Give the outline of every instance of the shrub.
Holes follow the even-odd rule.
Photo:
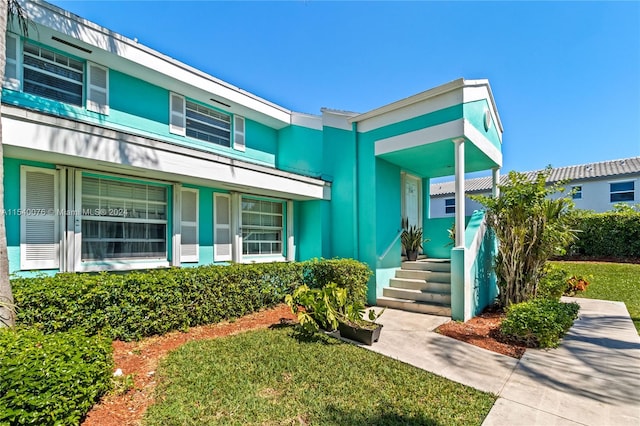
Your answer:
[[[604,213],[582,212],[573,216],[571,221],[572,225],[577,231],[578,239],[572,247],[569,253],[595,257],[640,258],[640,211],[629,208]]]
[[[536,297],[550,299],[559,301],[561,296],[567,291],[567,282],[569,278],[569,274],[566,270],[547,264],[545,270],[544,274],[540,280],[537,291]]]
[[[364,300],[371,271],[365,264],[349,259],[333,259],[294,263],[235,264],[227,266],[213,265],[190,268],[175,268],[142,272],[86,274],[67,273],[35,278],[19,278],[12,281],[18,312],[18,324],[38,326],[45,333],[70,330],[77,327],[85,329],[91,335],[101,332],[114,339],[131,340],[238,317],[282,302],[286,294],[291,294],[303,281],[313,288],[322,288],[334,279],[338,286],[347,290],[348,300]]]
[[[301,265],[296,263],[273,263],[244,265],[235,264],[227,266],[212,265],[193,268],[176,268],[123,274],[103,273],[95,275],[66,273],[48,277],[16,279],[12,281],[18,312],[19,324],[39,326],[46,333],[64,331],[77,327],[83,328],[90,334],[102,333],[114,339],[130,340],[238,317],[281,302],[301,282]]]
[[[587,277],[581,276],[573,276],[566,280],[567,285],[564,294],[566,296],[573,296],[580,292],[585,291],[589,283],[586,278]]]
[[[367,290],[368,281],[372,274],[367,264],[351,259],[315,259],[303,263],[303,283],[307,285],[311,288],[323,288],[331,283],[335,283],[340,288],[345,288],[347,291],[347,303],[365,303]]]
[[[77,425],[95,402],[110,389],[113,366],[110,340],[99,336],[87,337],[81,330],[46,335],[33,328],[0,329],[0,424]]]
[[[557,347],[561,338],[569,329],[577,317],[579,307],[578,303],[564,303],[554,300],[538,298],[530,301],[512,305],[507,308],[506,316],[501,325],[501,333],[508,335],[515,336],[522,339],[529,347]]]

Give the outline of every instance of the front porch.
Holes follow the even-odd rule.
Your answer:
[[[359,256],[375,269],[375,287],[369,293],[369,303],[466,320],[483,308],[495,293],[490,287],[496,285],[490,269],[494,241],[486,231],[483,212],[478,212],[471,217],[465,217],[465,173],[491,170],[496,188],[502,161],[502,127],[488,81],[461,79],[350,119],[357,126],[359,147],[366,148],[374,157],[374,164],[359,164],[359,169],[373,169],[375,183],[360,179],[361,187],[374,186],[374,193],[360,191],[360,205],[376,206],[375,215],[367,208],[366,215],[360,214],[361,242],[375,245],[375,257],[371,258],[366,250]],[[430,219],[429,214],[429,188],[431,179],[455,175],[456,191],[452,217],[443,219]],[[401,261],[400,221],[423,228],[424,236],[430,240],[424,247],[424,259],[413,263]],[[448,239],[451,225],[455,223],[455,242]],[[362,237],[363,232],[373,232],[373,240]]]

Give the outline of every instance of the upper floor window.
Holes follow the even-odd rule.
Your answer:
[[[109,114],[109,72],[108,68],[61,53],[27,40],[23,40],[15,34],[7,33],[6,38],[6,58],[4,87],[10,89],[68,104],[82,107],[86,103],[87,110],[103,114]]]
[[[186,135],[194,138],[224,146],[230,147],[231,135],[231,117],[228,115],[195,103],[190,101],[186,101]]]
[[[453,198],[449,198],[451,199],[445,199],[445,213],[448,214],[454,214],[455,212],[455,199]]]
[[[622,182],[610,183],[610,202],[615,202],[634,201],[635,183],[634,181],[628,181]]]
[[[572,199],[582,199],[582,186],[573,186],[572,189]]]
[[[84,63],[69,57],[35,45],[25,41],[23,48],[23,88],[24,92],[75,105],[82,106],[83,100]]]

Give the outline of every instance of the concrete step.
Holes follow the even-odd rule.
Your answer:
[[[435,315],[450,317],[451,315],[451,306],[426,303],[413,300],[400,299],[382,296],[384,297],[378,297],[376,302],[377,306],[388,307],[393,309],[397,309],[407,311]]]
[[[383,296],[392,298],[433,303],[444,305],[450,305],[451,301],[450,293],[441,293],[417,290],[387,287],[383,289]]]
[[[446,283],[451,283],[451,276],[450,272],[443,272],[423,270],[399,269],[396,272],[395,277],[397,278],[422,280],[431,282]]]
[[[402,262],[401,269],[406,270],[417,270],[439,272],[450,272],[450,259],[424,259],[426,260],[408,261]]]
[[[398,278],[391,278],[390,281],[389,286],[395,288],[417,290],[430,291],[440,293],[445,293],[450,294],[451,288],[450,283],[444,283],[427,281],[424,279]]]

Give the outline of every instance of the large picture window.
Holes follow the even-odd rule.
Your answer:
[[[113,179],[82,176],[82,261],[93,261],[123,259],[167,259],[167,188],[163,186],[126,182]]]
[[[227,147],[230,147],[231,123],[231,117],[228,115],[195,103],[190,101],[186,101],[186,135],[198,139]]]
[[[25,41],[23,48],[23,88],[24,92],[66,103],[81,106],[83,105],[84,64],[80,61]]]
[[[242,221],[243,255],[283,255],[283,243],[282,239],[283,231],[283,202],[252,199],[243,197],[242,202]]]

